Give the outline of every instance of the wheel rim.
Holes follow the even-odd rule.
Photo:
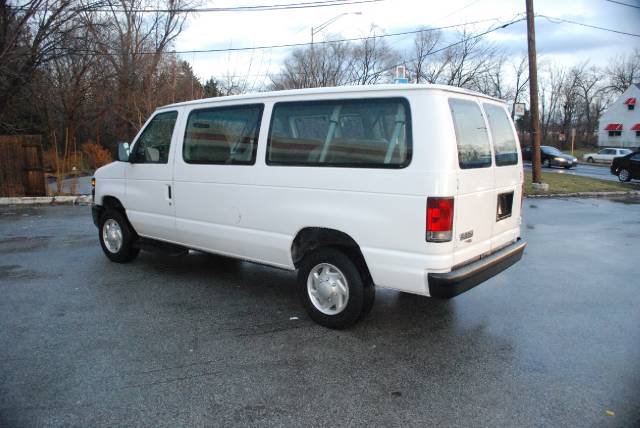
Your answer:
[[[112,219],[107,219],[103,225],[102,232],[102,236],[105,246],[109,252],[114,253],[118,253],[122,246],[123,240],[122,230],[120,226],[116,220]]]
[[[327,263],[322,263],[315,266],[309,273],[307,283],[307,289],[310,300],[316,309],[327,315],[335,315],[343,311],[348,304],[349,294],[349,289],[347,280],[343,273],[336,267]]]
[[[544,161],[543,164],[545,167],[549,167],[550,163],[550,162],[548,159]]]
[[[619,172],[619,179],[622,181],[627,181],[629,177],[629,172],[625,169],[624,169]]]

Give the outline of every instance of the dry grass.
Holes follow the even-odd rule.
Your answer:
[[[556,173],[543,173],[542,182],[549,184],[549,192],[544,192],[533,190],[531,180],[531,171],[525,171],[525,195],[532,195],[557,194],[564,194],[584,192],[610,192],[629,191],[633,190],[640,191],[640,184],[636,183],[623,183],[573,175]]]

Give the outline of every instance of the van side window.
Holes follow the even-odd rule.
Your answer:
[[[258,137],[264,105],[259,103],[254,105],[247,105],[209,108],[194,110],[189,114],[186,127],[183,148],[183,158],[185,162],[195,164],[224,164],[251,165],[255,163]]]
[[[516,165],[518,162],[517,143],[511,125],[510,121],[504,109],[498,106],[489,104],[482,104],[487,115],[495,153],[496,166]]]
[[[487,130],[482,113],[478,105],[472,101],[457,99],[450,99],[449,104],[452,114],[457,142],[459,166],[463,169],[491,167],[491,153]]]
[[[298,102],[279,102],[274,105],[268,142],[266,162],[270,165],[352,167],[375,168],[403,168],[409,164],[412,150],[410,112],[407,100],[400,98],[378,98],[374,99],[362,99]]]
[[[177,111],[158,113],[148,124],[136,142],[132,161],[136,163],[147,163],[164,164],[168,163],[169,151],[174,127],[177,117]]]

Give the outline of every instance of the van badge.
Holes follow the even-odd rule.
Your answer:
[[[465,232],[461,234],[460,235],[460,240],[462,241],[467,240],[473,237],[473,230],[472,230]]]

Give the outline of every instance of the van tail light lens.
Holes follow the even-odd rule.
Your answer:
[[[454,197],[429,197],[427,201],[427,216],[426,241],[431,242],[446,242],[451,241],[452,237],[453,214],[454,206]]]

